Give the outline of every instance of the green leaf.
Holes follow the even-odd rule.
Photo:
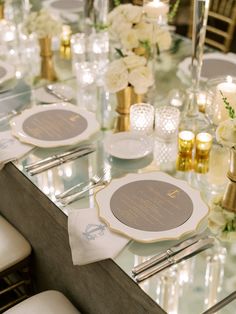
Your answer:
[[[225,105],[225,107],[228,111],[229,117],[233,119],[236,118],[235,111],[234,109],[230,104],[227,99],[228,98],[224,96],[222,92],[223,91],[220,91],[222,98],[223,101]]]
[[[113,2],[115,7],[120,5],[121,3],[121,1],[119,0],[114,0]]]
[[[177,13],[180,3],[181,0],[176,0],[176,1],[172,6],[168,15],[168,20],[169,22],[173,22],[173,20]]]
[[[119,56],[123,58],[124,56],[125,58],[125,56],[122,51],[121,49],[117,48],[115,48],[116,51]]]

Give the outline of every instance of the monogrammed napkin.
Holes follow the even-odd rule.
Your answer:
[[[109,258],[114,258],[125,246],[130,240],[124,236],[115,233],[109,230],[108,226],[104,222],[100,221],[96,208],[87,208],[74,210],[69,211],[68,216],[68,227],[69,239],[72,255],[73,265],[83,265]]]
[[[27,153],[34,148],[34,146],[22,143],[14,137],[12,136],[11,131],[3,131],[5,132],[0,132],[0,169],[2,169],[6,163],[10,161],[15,160],[23,156]]]

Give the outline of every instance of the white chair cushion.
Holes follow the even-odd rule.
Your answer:
[[[0,272],[12,266],[26,258],[26,257],[30,255],[31,251],[31,247],[30,245],[22,235],[10,224],[1,216],[0,217]]]
[[[18,304],[12,308],[2,314],[76,314],[80,313],[64,295],[60,292],[52,290],[50,290],[35,295],[29,298]]]

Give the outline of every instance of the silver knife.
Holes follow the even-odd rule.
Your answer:
[[[50,156],[41,160],[25,166],[26,171],[28,171],[32,169],[36,168],[42,165],[50,162],[54,160],[68,156],[74,154],[74,153],[89,149],[93,149],[93,146],[89,145],[83,145],[85,146],[80,146],[72,150],[61,153],[60,154],[56,154],[52,156]]]
[[[167,259],[173,255],[193,244],[203,237],[203,235],[202,233],[193,236],[173,246],[165,251],[160,253],[156,255],[144,262],[136,266],[132,269],[132,273],[135,275],[136,275],[148,268],[149,268],[165,259]]]
[[[168,267],[169,267],[183,260],[195,255],[200,252],[209,248],[213,246],[216,240],[212,237],[206,237],[208,238],[197,240],[199,241],[195,243],[176,254],[156,265],[144,271],[136,276],[135,278],[137,282],[140,282],[161,271]]]
[[[73,154],[68,155],[52,161],[46,164],[40,166],[29,171],[30,176],[31,175],[34,175],[42,172],[57,166],[62,164],[68,161],[71,161],[80,157],[82,157],[94,152],[96,150],[94,149],[86,149],[88,150],[84,150],[76,152]]]

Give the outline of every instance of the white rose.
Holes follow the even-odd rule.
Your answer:
[[[130,23],[135,24],[137,23],[141,20],[142,12],[142,8],[141,6],[137,6],[130,4],[125,4],[127,5],[122,5],[122,7],[121,9],[124,16],[126,17],[127,21],[132,22]]]
[[[139,42],[137,36],[136,31],[132,29],[128,29],[120,33],[120,34],[121,43],[125,49],[130,50],[131,50],[139,46]]]
[[[171,45],[172,40],[171,37],[170,33],[167,31],[162,29],[158,29],[155,36],[156,42],[157,43],[160,50],[161,51],[169,49]]]
[[[141,41],[149,41],[151,44],[153,41],[153,26],[149,23],[147,23],[143,21],[141,21],[141,22],[136,25],[135,25],[134,29],[136,30],[138,38]]]
[[[128,86],[128,71],[122,59],[120,59],[114,61],[110,64],[106,73],[105,74],[105,85],[108,91],[112,93],[118,92]]]
[[[144,57],[139,56],[135,55],[130,55],[128,56],[123,58],[123,60],[126,66],[129,70],[131,70],[138,67],[144,66],[146,63],[146,58]]]
[[[142,94],[146,93],[148,89],[154,82],[153,76],[151,70],[147,67],[143,66],[130,71],[128,79],[129,83],[134,86],[134,89],[137,94]]]

